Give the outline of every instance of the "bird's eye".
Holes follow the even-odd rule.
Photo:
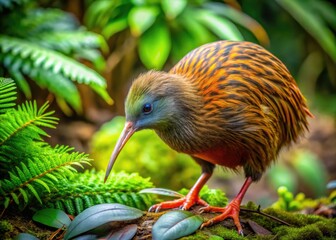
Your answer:
[[[146,103],[145,105],[144,103],[143,109],[143,113],[148,114],[152,112],[152,104],[150,103]]]

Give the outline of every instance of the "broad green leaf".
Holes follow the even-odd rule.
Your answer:
[[[105,239],[109,240],[131,240],[133,238],[137,231],[137,225],[135,224],[131,224],[124,227],[118,231],[111,234]]]
[[[221,3],[217,2],[209,2],[204,4],[204,6],[208,9],[220,16],[225,17],[233,21],[234,22],[239,24],[252,32],[254,35],[263,46],[265,46],[269,45],[269,38],[265,29],[255,20],[243,12],[236,9],[226,4]]]
[[[171,48],[171,43],[170,34],[168,29],[165,23],[157,24],[153,26],[142,35],[139,42],[139,47],[138,49],[140,58],[144,65],[149,69],[161,69],[165,63],[169,55]]]
[[[67,227],[70,225],[71,221],[68,215],[64,212],[58,209],[46,208],[48,209],[43,209],[36,212],[33,216],[33,220],[35,221],[51,227],[58,228],[62,228]]]
[[[107,223],[114,221],[122,221],[133,220],[139,218],[143,215],[142,211],[134,208],[119,204],[99,204],[88,208],[78,215],[72,222],[68,228],[68,230],[64,237],[66,239],[70,239],[81,234],[96,228]]]
[[[154,194],[166,196],[180,198],[185,196],[182,194],[172,190],[161,188],[146,188],[148,189],[144,189],[139,192],[140,193]]]
[[[168,19],[173,19],[177,17],[185,8],[187,5],[188,1],[186,0],[177,0],[179,1],[173,0],[162,0],[161,2],[163,10],[165,13]]]
[[[336,40],[334,35],[327,25],[322,22],[319,16],[316,15],[316,12],[311,10],[307,5],[305,1],[281,0],[276,0],[284,9],[288,11],[295,20],[299,22],[304,29],[313,37],[316,39],[316,40],[330,57],[336,62]]]
[[[222,39],[233,40],[243,40],[243,37],[240,32],[234,24],[228,20],[222,17],[220,17],[207,10],[199,10],[197,16],[198,20],[200,21],[206,26],[215,34]]]
[[[147,6],[139,6],[141,7],[136,7],[132,8],[130,12],[129,11],[128,19],[131,32],[135,37],[142,35],[146,30],[152,26],[155,21],[158,14],[159,14],[159,10],[157,7]]]
[[[126,29],[128,25],[128,21],[126,17],[118,19],[117,19],[113,21],[108,23],[103,29],[102,31],[102,35],[107,39],[114,35],[114,34],[123,30]]]
[[[200,227],[203,222],[203,218],[198,215],[194,215],[193,213],[186,211],[171,211],[161,216],[154,225],[152,229],[152,234],[153,240],[164,240],[177,239],[188,235],[193,233]]]

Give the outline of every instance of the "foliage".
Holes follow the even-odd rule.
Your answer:
[[[153,226],[152,230],[152,234],[153,240],[164,240],[177,239],[189,235],[193,233],[200,227],[203,222],[203,220],[201,216],[192,213],[187,211],[183,211],[179,210],[180,211],[171,211],[163,215],[157,220]]]
[[[29,102],[19,105],[15,108],[12,107],[8,108],[8,104],[12,105],[11,101],[5,101],[6,105],[2,105],[0,119],[1,124],[0,135],[0,149],[1,153],[0,162],[0,169],[1,173],[0,184],[0,203],[6,208],[13,202],[21,208],[25,206],[35,198],[38,202],[42,203],[41,194],[44,191],[49,192],[55,183],[72,175],[76,170],[73,166],[81,166],[88,163],[89,160],[86,154],[76,152],[72,152],[71,148],[64,146],[57,146],[54,148],[42,141],[42,136],[47,136],[46,132],[40,127],[49,127],[54,128],[57,122],[57,118],[51,116],[52,112],[46,112],[48,104],[45,104],[38,110],[36,102]],[[0,99],[5,99],[7,95],[12,101],[15,89],[12,80],[0,78]]]
[[[308,207],[311,208],[316,207],[319,203],[320,202],[311,199],[307,199],[304,194],[305,193],[299,193],[294,197],[293,193],[289,191],[286,187],[279,187],[277,193],[278,191],[278,195],[279,199],[271,206],[276,209],[281,209],[287,211],[298,211]]]
[[[138,193],[141,189],[153,186],[149,179],[142,178],[136,173],[128,174],[124,172],[113,173],[105,183],[103,182],[104,176],[104,172],[86,171],[87,172],[77,174],[67,180],[59,181],[54,189],[44,197],[42,207],[47,207],[60,209],[72,215],[77,215],[87,208],[98,204],[107,203],[118,203],[144,210],[148,209],[152,205],[157,202],[154,197],[147,194],[140,194]]]
[[[161,0],[127,1],[129,0],[111,1],[90,0],[88,8],[85,17],[85,23],[89,28],[102,33],[106,39],[118,36],[123,36],[127,33],[125,38],[135,38],[138,55],[142,63],[148,68],[152,68],[161,69],[171,55],[173,62],[178,60],[191,50],[203,44],[219,39],[241,40],[245,39],[236,24],[240,25],[251,31],[260,42],[264,44],[268,44],[268,38],[266,33],[262,27],[254,20],[245,14],[226,4],[206,0],[196,1],[181,0],[179,1]]]
[[[209,216],[189,211],[171,211],[160,213],[144,213],[136,209],[118,204],[100,204],[87,209],[75,218],[65,230],[65,239],[80,235],[82,238],[98,239],[104,236],[115,236],[126,235],[131,239],[136,233],[135,238],[139,238],[151,236],[155,239],[174,239],[184,236],[182,240],[205,239],[245,239],[238,234],[234,225],[228,220],[204,229],[198,229],[202,222],[203,217],[207,218]],[[328,219],[320,216],[291,213],[278,209],[268,208],[261,211],[268,215],[261,215],[255,204],[250,202],[243,208],[251,211],[241,211],[241,221],[249,239],[271,239],[275,238],[284,239],[331,239],[336,233],[336,223],[334,219]],[[51,219],[47,217],[44,224],[49,224]],[[54,221],[61,220],[54,214]],[[253,223],[254,228],[249,225]],[[270,218],[270,216],[274,217],[278,219]],[[131,223],[128,219],[133,219]]]
[[[105,42],[101,36],[79,27],[77,20],[72,15],[57,9],[40,9],[35,1],[27,0],[25,1],[0,1],[0,10],[2,17],[0,23],[0,27],[2,30],[0,37],[0,74],[12,77],[18,86],[29,99],[32,94],[30,85],[27,80],[32,79],[42,88],[46,88],[55,95],[56,99],[60,106],[66,113],[70,113],[67,103],[77,112],[81,112],[82,108],[80,95],[74,83],[75,82],[88,85],[109,103],[113,103],[106,91],[106,82],[99,74],[83,64],[76,61],[80,59],[92,64],[99,70],[104,69],[104,60],[99,51],[99,48],[106,52],[107,47]]]
[[[177,153],[169,148],[153,131],[141,131],[134,134],[118,157],[118,160],[114,166],[114,171],[125,171],[129,173],[135,172],[139,172],[141,176],[150,176],[154,184],[157,186],[173,189],[180,189],[186,186],[192,186],[200,175],[200,169],[196,163],[187,155]],[[91,155],[95,160],[94,165],[99,169],[105,170],[110,155],[123,127],[125,121],[125,117],[115,117],[111,121],[104,124],[98,132],[93,136],[91,144]]]
[[[15,86],[13,80],[0,78],[0,120],[1,124],[0,135],[0,169],[1,173],[0,184],[0,202],[6,209],[13,202],[22,209],[27,206],[38,208],[50,206],[64,210],[69,214],[77,215],[85,209],[96,204],[116,202],[136,207],[142,209],[146,209],[154,203],[155,198],[137,192],[143,188],[153,187],[151,182],[135,173],[131,174],[121,173],[112,175],[105,185],[103,182],[104,176],[103,172],[87,171],[83,173],[78,173],[76,167],[83,168],[83,164],[88,164],[90,160],[87,154],[75,152],[69,146],[60,146],[52,147],[42,140],[47,134],[41,127],[54,128],[57,122],[57,118],[51,116],[54,112],[47,112],[48,105],[44,104],[40,109],[35,102],[27,102],[12,108],[15,92]],[[34,197],[38,201],[33,201]]]
[[[81,234],[103,225],[115,221],[125,221],[132,220],[140,218],[143,214],[143,212],[137,209],[126,206],[119,204],[99,204],[87,209],[77,216],[70,224],[64,237],[65,240],[70,239]]]

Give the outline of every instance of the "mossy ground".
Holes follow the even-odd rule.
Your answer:
[[[270,208],[263,210],[263,212],[280,219],[291,225],[291,227],[265,216],[256,213],[241,211],[241,221],[245,236],[243,237],[238,234],[231,218],[211,227],[198,230],[195,234],[182,238],[182,240],[204,240],[208,239],[212,240],[229,239],[237,240],[246,239],[255,239],[259,240],[268,239],[300,240],[319,239],[336,239],[336,218],[329,219],[322,216],[293,213]],[[55,230],[35,223],[31,220],[31,216],[28,212],[18,213],[10,212],[0,220],[0,233],[1,239],[13,239],[18,233],[23,232],[30,233],[36,236],[40,239],[49,239]],[[134,239],[151,239],[151,230],[153,225],[156,221],[164,212],[159,213],[147,213],[140,219],[132,222],[138,224],[138,230]],[[205,219],[210,218],[217,214],[209,213],[204,213],[200,215]],[[244,208],[256,210],[258,207],[250,203]],[[114,227],[117,229],[131,222],[121,222]],[[198,215],[198,206],[191,210]],[[60,234],[51,239],[60,239]]]

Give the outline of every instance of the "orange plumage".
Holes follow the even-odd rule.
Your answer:
[[[150,209],[157,211],[161,209],[180,207],[187,209],[196,204],[204,205],[203,210],[207,211],[222,212],[219,216],[203,224],[207,226],[229,217],[233,218],[239,232],[243,233],[239,220],[239,207],[245,193],[252,182],[259,180],[262,174],[276,157],[282,147],[295,142],[307,127],[307,117],[312,116],[307,107],[304,98],[300,92],[292,76],[282,62],[262,47],[248,42],[220,41],[201,46],[188,54],[168,72],[150,71],[138,77],[133,83],[126,100],[126,117],[127,123],[111,157],[106,176],[107,177],[121,149],[134,132],[145,128],[152,129],[172,148],[180,152],[186,153],[193,157],[202,167],[202,175],[185,198],[155,205]],[[241,190],[228,206],[224,208],[217,208],[209,206],[198,197],[199,191],[211,176],[215,164],[237,170],[241,165],[245,171],[246,180]]]

